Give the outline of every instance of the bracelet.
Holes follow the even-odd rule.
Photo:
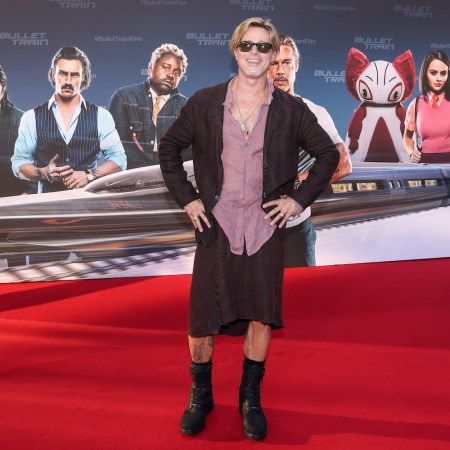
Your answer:
[[[45,169],[44,174],[46,178],[49,183],[53,183],[54,181],[53,175],[52,177],[49,171],[49,167],[48,165]]]

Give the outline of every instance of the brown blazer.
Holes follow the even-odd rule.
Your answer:
[[[339,159],[339,153],[327,134],[317,122],[316,116],[311,112],[303,101],[275,88],[268,113],[264,139],[263,157],[264,165],[263,188],[261,194],[262,203],[278,198],[282,195],[290,195],[304,208],[310,205],[327,186],[337,166]],[[223,181],[223,166],[221,161],[224,105],[228,82],[200,90],[193,95],[182,109],[179,117],[161,140],[159,151],[161,169],[167,186],[181,208],[196,199],[201,198],[208,216],[220,197]],[[317,159],[307,179],[303,182],[298,190],[294,190],[298,162],[299,146]],[[192,144],[194,170],[198,193],[187,179],[182,164],[181,151]]]

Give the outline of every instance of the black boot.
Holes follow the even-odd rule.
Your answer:
[[[211,412],[214,406],[212,391],[212,385],[211,381],[212,373],[212,360],[207,363],[192,363],[190,367],[190,372],[192,380],[190,399],[189,403],[182,417],[180,427],[181,433],[189,435],[195,434],[201,431],[205,428],[206,419],[206,415]]]
[[[260,386],[265,370],[263,364],[251,364],[251,361],[246,358],[243,365],[243,372],[242,379],[239,391],[239,408],[243,418],[243,432],[246,437],[251,439],[258,440],[263,439],[267,434],[267,424],[265,416],[260,403]]]

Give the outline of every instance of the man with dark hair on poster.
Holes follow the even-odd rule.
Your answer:
[[[178,87],[180,80],[186,72],[188,64],[187,58],[182,49],[173,44],[166,43],[155,49],[152,54],[148,66],[148,76],[147,80],[139,84],[122,87],[115,91],[110,101],[109,110],[113,116],[127,155],[129,169],[151,165],[159,164],[158,147],[161,138],[179,115],[181,108],[187,103],[187,98],[179,92]],[[183,160],[191,160],[191,152],[189,148],[183,154]]]
[[[30,194],[36,192],[37,188],[36,183],[26,181],[17,179],[13,174],[11,168],[11,157],[14,151],[14,145],[17,138],[20,120],[24,112],[15,107],[8,97],[7,88],[7,80],[6,73],[0,65],[0,197],[12,196],[24,194]]]
[[[316,232],[310,218],[312,208],[308,207],[298,216],[290,218],[286,225],[288,241],[286,248],[285,267],[316,266],[315,252]],[[269,74],[273,81],[275,86],[296,97],[301,98],[295,91],[295,82],[300,63],[300,55],[296,44],[292,37],[285,34],[280,34],[280,50],[275,59],[270,65]],[[317,118],[319,124],[329,135],[340,154],[340,162],[337,170],[333,176],[331,182],[351,173],[352,168],[350,157],[347,149],[335,126],[331,117],[324,107],[318,105],[303,97],[302,99]],[[303,182],[307,177],[310,169],[314,163],[314,159],[304,150],[300,148],[298,172],[298,183]]]
[[[197,243],[191,284],[188,340],[191,359],[190,372],[192,380],[190,400],[181,420],[181,433],[190,435],[200,432],[205,426],[207,414],[214,408],[212,388],[212,360],[215,334],[245,335],[243,371],[239,391],[239,410],[243,416],[242,427],[244,435],[251,439],[263,439],[267,433],[267,423],[260,401],[260,385],[265,372],[265,363],[273,330],[284,327],[281,310],[284,253],[286,233],[285,226],[290,216],[299,214],[315,200],[326,187],[338,164],[339,154],[335,146],[305,104],[287,93],[274,87],[268,75],[269,67],[279,49],[278,33],[270,20],[254,17],[246,20],[237,27],[230,40],[230,50],[237,62],[238,76],[227,82],[198,91],[186,104],[179,117],[162,139],[159,150],[161,167],[166,184],[177,202],[189,216],[196,231]],[[307,180],[298,190],[293,189],[297,173],[299,146],[308,151],[316,160]],[[183,168],[181,153],[188,145],[192,145],[196,187],[190,183]]]
[[[16,176],[25,179],[38,181],[38,193],[61,191],[67,189],[82,188],[94,179],[126,169],[126,156],[112,117],[108,111],[86,101],[80,93],[89,86],[91,79],[91,64],[84,52],[75,47],[64,47],[59,50],[53,58],[48,75],[49,81],[56,91],[49,101],[25,113],[22,118],[12,160],[12,169]]]

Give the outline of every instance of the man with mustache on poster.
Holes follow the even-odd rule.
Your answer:
[[[300,55],[296,43],[290,35],[280,34],[280,50],[275,59],[270,65],[269,74],[273,81],[275,86],[296,97],[302,99],[317,118],[319,125],[325,130],[332,140],[340,154],[340,163],[330,182],[334,182],[352,172],[352,166],[348,150],[338,132],[331,117],[326,109],[295,93],[296,74],[300,64]],[[288,241],[285,258],[285,267],[295,267],[316,266],[315,254],[316,232],[310,218],[312,209],[308,207],[298,216],[290,218],[286,225]],[[298,185],[308,178],[309,169],[314,165],[314,159],[304,150],[300,148],[298,170]]]
[[[97,178],[126,169],[126,156],[111,114],[106,110],[86,101],[80,93],[89,86],[91,79],[91,64],[84,52],[75,47],[63,47],[54,55],[48,75],[49,81],[56,91],[49,101],[25,113],[21,120],[13,157],[11,158],[13,172],[17,177],[38,182],[38,192],[42,193],[81,188]]]
[[[151,165],[159,164],[158,146],[161,138],[180,114],[180,110],[186,103],[188,99],[178,91],[178,86],[181,79],[185,74],[188,64],[187,58],[183,50],[174,44],[166,43],[157,48],[153,52],[147,69],[148,77],[143,83],[122,87],[115,91],[110,101],[109,110],[113,116],[127,155],[129,169]],[[191,149],[189,148],[183,151],[183,161],[192,159]]]

